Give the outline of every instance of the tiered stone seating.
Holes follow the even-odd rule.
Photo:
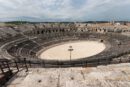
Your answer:
[[[99,54],[95,56],[93,56],[89,58],[85,58],[80,60],[80,62],[92,62],[99,61],[103,62],[110,59],[113,59],[113,61],[119,61],[118,58],[119,57],[130,52],[129,46],[130,48],[130,38],[126,36],[121,35],[116,33],[99,33],[91,31],[81,31],[70,29],[63,28],[56,31],[56,32],[52,29],[50,28],[59,28],[60,26],[47,25],[43,26],[39,27],[37,26],[31,25],[30,29],[26,31],[27,30],[23,30],[17,31],[17,29],[15,29],[9,28],[9,31],[6,31],[7,29],[6,30],[0,29],[0,42],[1,40],[0,46],[4,45],[5,43],[9,43],[8,45],[3,48],[2,49],[1,53],[6,56],[6,51],[7,49],[7,53],[13,57],[14,58],[22,58],[33,59],[37,59],[36,53],[42,49],[47,47],[51,45],[63,42],[71,40],[83,40],[81,39],[90,40],[97,40],[97,41],[101,40],[106,41],[103,43],[108,43],[112,46],[110,48]],[[29,31],[33,31],[34,28],[42,29],[42,27],[44,27],[45,31],[43,33],[42,31],[38,31],[40,33],[37,33],[31,35],[32,39],[29,39],[30,35],[22,35]],[[64,26],[68,28],[69,28],[69,26],[73,27],[75,26],[69,25]],[[28,27],[26,26],[22,27],[21,28],[21,29],[26,28]],[[45,27],[48,27],[48,29],[45,29]],[[79,62],[75,61],[74,62],[78,63],[80,63]],[[11,43],[10,43],[11,41],[15,41]],[[119,42],[121,42],[120,46],[119,43]],[[5,39],[2,38],[5,37]],[[123,56],[122,60],[124,58]],[[37,30],[35,31],[36,32],[37,32]],[[128,59],[127,57],[126,59]],[[24,39],[21,39],[22,38]],[[19,41],[16,41],[17,40]]]

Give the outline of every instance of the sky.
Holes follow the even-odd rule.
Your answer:
[[[66,21],[71,21],[75,22],[80,21],[130,21],[130,0],[0,0],[0,21],[33,21],[38,22],[36,21],[46,22],[57,21],[55,22]]]

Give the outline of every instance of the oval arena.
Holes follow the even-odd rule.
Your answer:
[[[10,35],[11,36],[5,37],[9,39],[2,39],[4,43],[1,43],[1,59],[21,61],[19,62],[23,63],[26,58],[26,62],[31,64],[35,66],[35,64],[36,64],[41,67],[56,67],[85,66],[95,66],[105,64],[116,63],[120,63],[121,60],[125,61],[123,62],[127,62],[130,60],[126,58],[124,59],[119,58],[122,56],[129,53],[130,51],[129,45],[130,41],[129,37],[121,34],[121,33],[125,32],[129,32],[128,30],[117,28],[116,31],[113,27],[109,30],[106,29],[108,28],[98,27],[92,27],[84,25],[83,27],[82,23],[80,26],[76,24],[70,24],[72,23],[64,25],[62,24],[51,24],[53,25],[45,24],[40,24],[42,25],[36,24],[31,24],[27,26],[25,25],[14,27],[10,27]],[[70,45],[73,50],[70,56]],[[71,60],[70,58],[71,55]]]
[[[125,74],[129,72],[130,52],[130,32],[129,27],[123,25],[117,26],[109,24],[109,26],[103,25],[105,26],[100,26],[100,24],[78,23],[29,23],[25,24],[13,25],[10,24],[5,26],[0,27],[0,87],[5,84],[5,87],[12,87],[16,86],[21,87],[52,87],[50,86],[59,87],[62,85],[66,87],[66,83],[69,82],[68,84],[72,83],[72,86],[67,87],[74,87],[73,81],[79,85],[83,84],[83,87],[86,87],[86,84],[90,85],[92,81],[98,81],[98,84],[101,84],[100,81],[106,85],[107,81],[109,85],[112,85],[108,82],[108,78],[114,80],[110,83],[114,84],[113,87],[115,87],[115,81],[117,81],[117,85],[119,85],[118,82],[123,81],[125,85],[128,81],[127,76],[129,79],[129,74]],[[97,87],[96,83],[93,87]],[[82,87],[78,86],[76,87]],[[118,81],[117,80],[118,77]]]
[[[40,54],[39,57],[39,58],[43,59],[45,58],[49,60],[57,60],[61,61],[64,60],[62,61],[67,60],[71,60],[69,61],[78,59],[82,58],[85,58],[86,56],[86,58],[100,53],[101,52],[105,49],[105,45],[102,43],[94,41],[72,41],[74,42],[70,42],[59,45],[52,47],[49,49],[47,49]]]

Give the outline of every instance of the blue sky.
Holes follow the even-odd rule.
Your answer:
[[[0,21],[13,21],[17,20],[28,21],[110,21],[114,20],[121,21],[130,21],[130,0],[0,0]]]

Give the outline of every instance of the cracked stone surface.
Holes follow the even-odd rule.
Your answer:
[[[17,76],[12,79],[10,83],[7,87],[130,87],[130,63],[123,63],[125,64],[121,64],[102,66],[95,67],[79,68],[51,68],[47,69],[41,68],[31,68],[27,74],[25,71],[19,72]],[[20,76],[22,76],[22,79],[20,79]],[[14,83],[16,82],[17,84]],[[13,84],[15,85],[12,85]]]

